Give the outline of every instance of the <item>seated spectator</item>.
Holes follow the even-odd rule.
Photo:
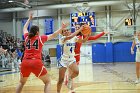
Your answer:
[[[11,49],[11,60],[12,66],[12,70],[15,69],[13,70],[19,71],[19,67],[20,61],[19,63],[18,56],[17,49]]]
[[[2,45],[3,41],[1,34],[0,37],[0,47]]]
[[[45,57],[45,61],[48,68],[49,67],[50,69],[51,65],[50,67],[51,64],[50,55],[48,55]]]
[[[10,35],[9,37],[8,35],[6,38],[7,43],[10,43],[11,39]]]

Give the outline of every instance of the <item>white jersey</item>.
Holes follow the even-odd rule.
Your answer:
[[[137,48],[136,52],[136,56],[135,60],[136,62],[140,62],[140,41],[137,36],[136,38],[135,36],[136,49]]]
[[[76,36],[69,40],[66,40],[64,43],[64,39],[65,37],[64,35],[61,39],[62,51],[62,55],[67,56],[74,56],[75,54],[74,50],[75,48],[75,42],[76,42],[78,38]]]
[[[140,40],[136,37],[135,36],[135,40],[137,51],[138,52],[140,52]]]
[[[69,40],[66,40],[64,43],[64,39],[65,37],[64,35],[61,39],[60,44],[61,42],[62,48],[62,53],[61,60],[60,60],[58,65],[60,66],[58,67],[67,67],[73,63],[75,63],[76,62],[74,57],[75,53],[74,51],[75,47],[75,44],[78,38],[76,36]]]

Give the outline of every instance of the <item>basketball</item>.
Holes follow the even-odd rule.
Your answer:
[[[81,32],[83,35],[89,35],[91,32],[91,27],[87,25],[86,24]]]

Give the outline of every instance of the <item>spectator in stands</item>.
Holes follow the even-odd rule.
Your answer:
[[[11,40],[11,41],[9,42],[14,43],[14,35],[13,37],[12,35]]]
[[[0,46],[0,54],[3,53],[4,49],[3,50],[2,46]]]
[[[8,35],[6,38],[7,43],[9,43],[10,45],[11,37]]]
[[[48,68],[52,67],[51,66],[50,67],[51,63],[50,55],[48,55],[45,57],[45,61]]]
[[[1,34],[0,37],[0,46],[2,46],[3,40]]]
[[[20,39],[18,37],[16,40],[17,47],[19,48],[20,46]]]
[[[22,54],[21,59],[21,63],[24,55],[25,46],[24,48],[24,41],[21,41],[20,47],[21,45],[21,52]]]
[[[12,70],[15,69],[13,70],[19,71],[19,67],[18,58],[17,50],[15,49],[11,49],[11,58]]]
[[[21,58],[23,54],[22,54],[24,50],[23,46],[24,46],[23,42],[22,44],[20,44],[20,40],[18,37],[15,41],[15,37],[14,36],[10,36],[10,35],[9,33],[7,37],[3,37],[3,35],[6,35],[2,33],[4,32],[1,32],[0,35],[0,56],[2,63],[2,67],[5,68],[9,68],[14,69],[12,68],[18,69],[18,63],[19,63],[21,62]]]
[[[5,68],[6,67],[5,62],[5,57],[4,53],[5,51],[2,47],[1,45],[0,49],[0,53],[2,65],[2,68]]]

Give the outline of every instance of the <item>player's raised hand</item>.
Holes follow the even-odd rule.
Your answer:
[[[105,34],[109,34],[109,31],[104,31]]]
[[[62,26],[60,27],[65,28],[70,24],[68,23],[66,23],[62,22]]]
[[[33,19],[33,12],[29,12],[29,18],[30,20]]]

